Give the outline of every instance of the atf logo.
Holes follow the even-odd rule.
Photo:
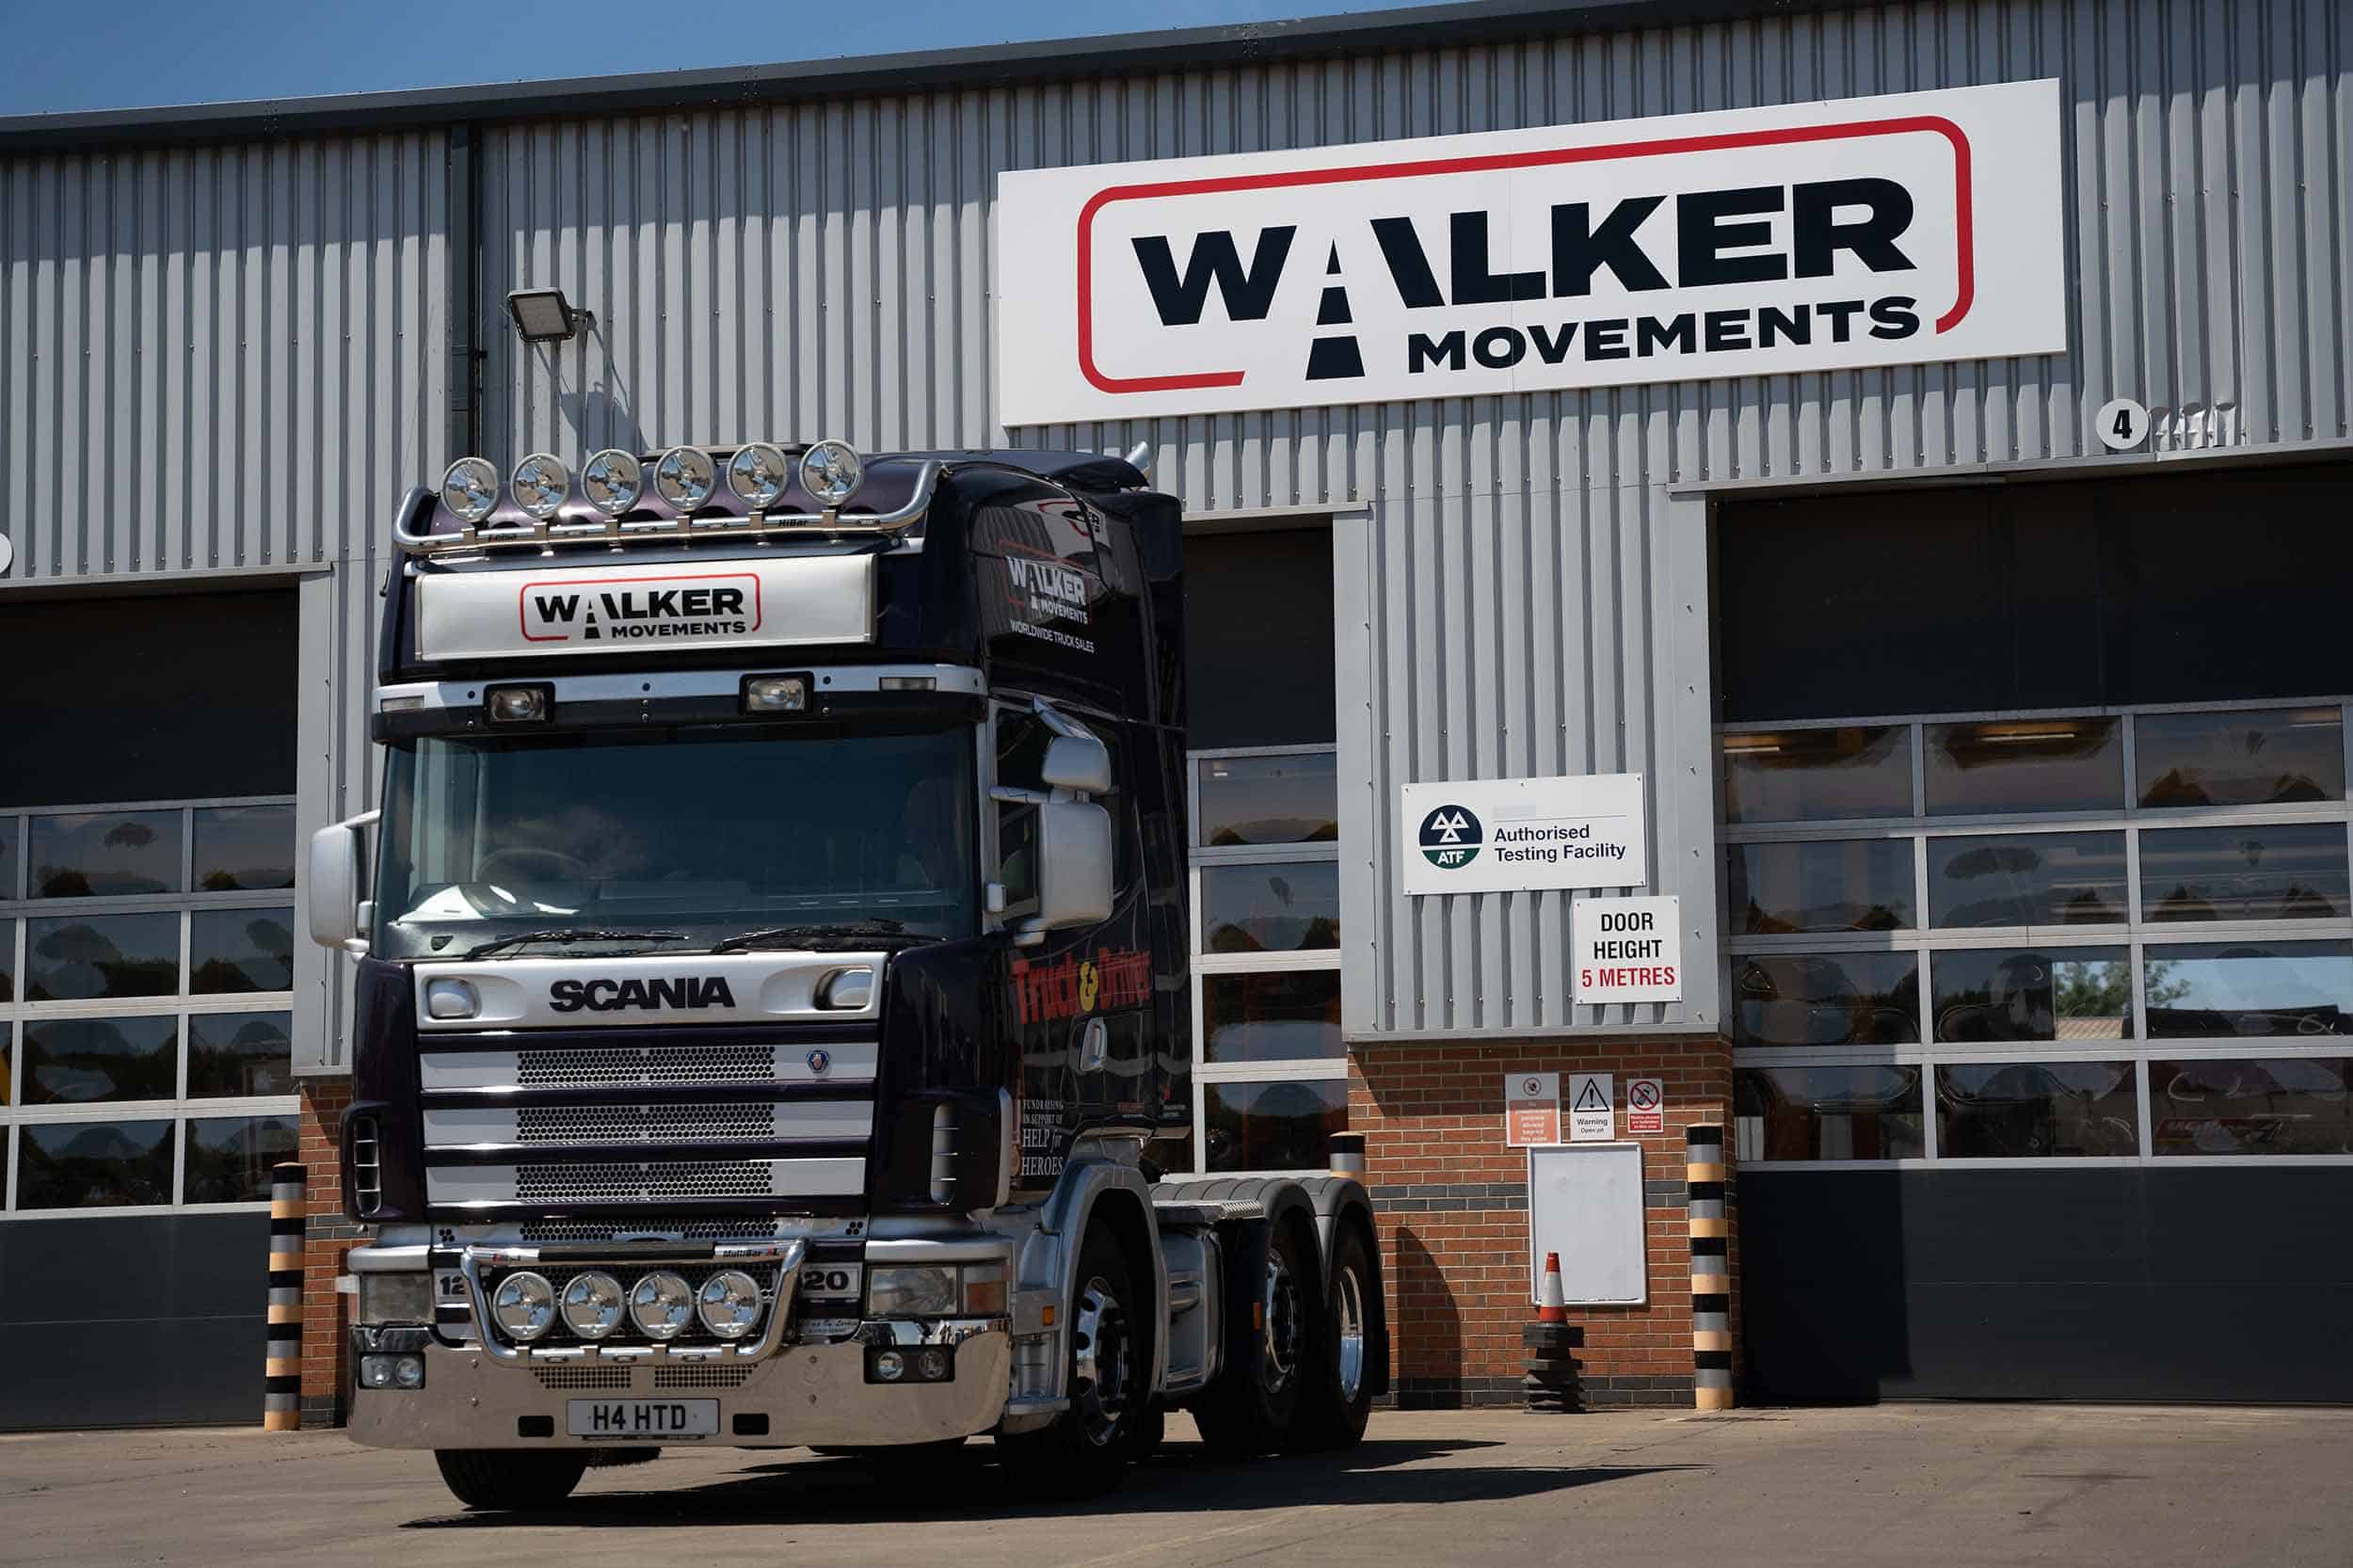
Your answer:
[[[1448,870],[1460,869],[1476,858],[1483,843],[1482,827],[1475,814],[1460,805],[1446,804],[1427,813],[1420,826],[1418,840],[1423,854],[1433,865]]]

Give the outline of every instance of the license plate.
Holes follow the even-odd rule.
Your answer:
[[[644,1439],[657,1437],[715,1435],[718,1430],[719,1400],[574,1400],[568,1401],[568,1432],[574,1436]]]

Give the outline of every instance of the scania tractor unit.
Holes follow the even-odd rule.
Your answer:
[[[343,1203],[370,1237],[355,1250],[349,1433],[363,1444],[433,1450],[451,1490],[475,1507],[549,1506],[568,1495],[591,1461],[668,1446],[806,1447],[930,1462],[985,1433],[1017,1486],[1076,1496],[1103,1490],[1160,1440],[1166,1410],[1187,1408],[1213,1449],[1245,1455],[1354,1444],[1389,1364],[1373,1212],[1357,1179],[1163,1176],[1193,1130],[1180,508],[1128,457],[1038,452],[864,455],[833,441],[598,452],[579,471],[535,453],[507,475],[471,456],[400,505],[370,725],[386,764],[376,810],[320,831],[309,851],[311,935],[353,957],[352,1098],[342,1129]]]

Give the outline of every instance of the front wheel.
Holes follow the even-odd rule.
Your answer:
[[[538,1452],[509,1450],[436,1450],[435,1457],[444,1481],[455,1496],[468,1507],[496,1510],[527,1510],[553,1507],[568,1498],[579,1482],[589,1462],[587,1453]]]
[[[1075,1498],[1097,1496],[1113,1489],[1137,1448],[1148,1413],[1149,1350],[1126,1259],[1113,1238],[1099,1226],[1089,1230],[1079,1258],[1079,1287],[1069,1310],[1070,1362],[1066,1386],[1067,1405],[1048,1428],[997,1440],[1031,1484],[1051,1496]]]

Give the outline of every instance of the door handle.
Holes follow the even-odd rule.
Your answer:
[[[1099,1071],[1105,1066],[1108,1054],[1108,1032],[1103,1018],[1088,1018],[1082,1029],[1079,1052],[1078,1070],[1083,1073]]]

